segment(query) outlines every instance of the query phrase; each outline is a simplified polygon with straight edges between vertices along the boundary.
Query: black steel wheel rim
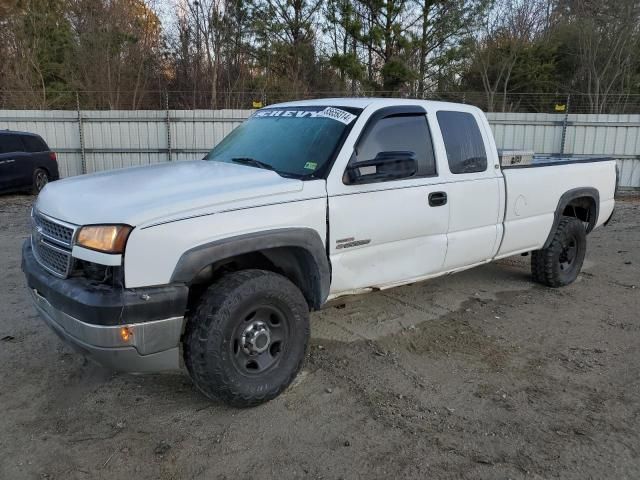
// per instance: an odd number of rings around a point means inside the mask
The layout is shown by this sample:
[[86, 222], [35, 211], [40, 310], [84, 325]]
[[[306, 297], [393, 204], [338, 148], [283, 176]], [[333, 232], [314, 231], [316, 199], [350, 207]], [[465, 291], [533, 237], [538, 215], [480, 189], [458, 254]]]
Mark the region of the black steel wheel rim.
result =
[[234, 365], [241, 374], [251, 376], [260, 375], [273, 368], [284, 355], [287, 347], [291, 328], [289, 317], [283, 310], [273, 305], [263, 304], [249, 308], [242, 312], [234, 329], [230, 344], [230, 355]]
[[563, 246], [559, 257], [560, 271], [566, 271], [570, 269], [575, 265], [575, 261], [577, 257], [578, 253], [578, 243], [576, 237], [571, 237]]

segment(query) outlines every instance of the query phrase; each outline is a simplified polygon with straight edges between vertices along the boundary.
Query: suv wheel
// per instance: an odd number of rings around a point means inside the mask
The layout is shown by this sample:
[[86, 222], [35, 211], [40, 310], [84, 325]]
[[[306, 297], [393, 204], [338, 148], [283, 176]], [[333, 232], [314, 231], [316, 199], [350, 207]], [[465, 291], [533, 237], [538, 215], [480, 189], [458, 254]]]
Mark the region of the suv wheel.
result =
[[586, 233], [584, 223], [574, 217], [563, 217], [559, 223], [551, 243], [547, 248], [532, 252], [531, 267], [533, 280], [551, 287], [560, 287], [572, 283], [580, 273], [586, 252]]
[[49, 177], [47, 172], [43, 169], [37, 167], [34, 171], [33, 175], [32, 190], [34, 194], [38, 194], [46, 185], [49, 181]]
[[309, 311], [308, 306], [300, 290], [284, 276], [272, 272], [259, 270], [245, 270], [225, 275], [206, 290], [197, 306], [188, 319], [183, 339], [185, 364], [196, 387], [207, 397], [220, 399], [234, 407], [250, 407], [271, 400], [283, 391], [293, 380], [302, 366], [309, 338]]

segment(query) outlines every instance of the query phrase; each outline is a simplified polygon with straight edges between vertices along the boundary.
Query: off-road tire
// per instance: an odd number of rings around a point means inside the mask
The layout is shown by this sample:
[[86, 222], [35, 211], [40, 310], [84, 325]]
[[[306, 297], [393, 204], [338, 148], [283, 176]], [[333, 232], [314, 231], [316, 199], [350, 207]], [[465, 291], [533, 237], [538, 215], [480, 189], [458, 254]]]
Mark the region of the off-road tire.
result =
[[49, 181], [49, 175], [44, 169], [40, 168], [36, 168], [33, 173], [32, 178], [32, 185], [31, 190], [34, 195], [38, 195], [40, 192]]
[[[188, 318], [183, 338], [183, 349], [185, 364], [195, 386], [208, 398], [221, 400], [229, 405], [241, 408], [254, 406], [273, 399], [289, 386], [302, 367], [309, 339], [309, 308], [301, 291], [284, 276], [269, 271], [257, 270], [244, 270], [225, 275], [207, 289]], [[272, 357], [270, 348], [276, 345], [273, 340], [267, 350], [269, 354], [267, 360], [274, 362], [265, 369], [254, 374], [238, 365], [250, 354], [243, 346], [239, 355], [237, 332], [250, 322], [245, 313], [252, 309], [256, 312], [271, 309], [278, 312], [280, 327], [287, 325], [287, 337], [281, 341], [280, 350]], [[245, 329], [241, 344], [247, 346]], [[277, 331], [277, 325], [271, 325], [271, 332]]]
[[[562, 217], [557, 227], [550, 245], [546, 248], [532, 252], [531, 261], [531, 268], [533, 281], [555, 288], [567, 285], [575, 281], [582, 267], [586, 252], [586, 232], [584, 223], [574, 217]], [[568, 251], [573, 251], [572, 255], [568, 255]], [[568, 262], [568, 256], [573, 258]]]

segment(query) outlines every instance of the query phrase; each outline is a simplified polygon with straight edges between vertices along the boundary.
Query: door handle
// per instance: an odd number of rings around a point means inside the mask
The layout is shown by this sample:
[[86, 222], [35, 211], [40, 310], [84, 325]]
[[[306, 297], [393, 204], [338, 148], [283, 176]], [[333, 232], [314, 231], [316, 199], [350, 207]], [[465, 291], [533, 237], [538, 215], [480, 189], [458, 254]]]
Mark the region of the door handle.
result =
[[446, 204], [447, 202], [447, 196], [446, 192], [433, 192], [428, 195], [428, 197], [429, 205], [433, 207], [442, 206]]

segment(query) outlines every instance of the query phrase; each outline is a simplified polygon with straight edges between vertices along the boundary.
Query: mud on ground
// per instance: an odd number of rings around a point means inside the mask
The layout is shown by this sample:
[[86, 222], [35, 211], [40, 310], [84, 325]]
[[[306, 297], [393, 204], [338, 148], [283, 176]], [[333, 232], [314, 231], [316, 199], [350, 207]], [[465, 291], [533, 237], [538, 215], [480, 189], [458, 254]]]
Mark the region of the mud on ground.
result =
[[115, 374], [89, 363], [65, 346], [41, 322], [30, 305], [20, 269], [20, 245], [28, 234], [28, 216], [32, 196], [0, 196], [0, 383], [0, 479], [45, 478], [69, 479], [120, 478], [152, 479], [353, 478], [538, 478], [640, 478], [640, 199], [624, 197], [611, 224], [589, 236], [586, 265], [577, 283], [562, 289], [549, 289], [530, 283], [528, 258], [516, 257], [448, 277], [353, 298], [312, 315], [312, 345], [304, 371], [286, 393], [262, 407], [239, 411], [208, 401], [197, 393], [186, 376], [135, 376]]

